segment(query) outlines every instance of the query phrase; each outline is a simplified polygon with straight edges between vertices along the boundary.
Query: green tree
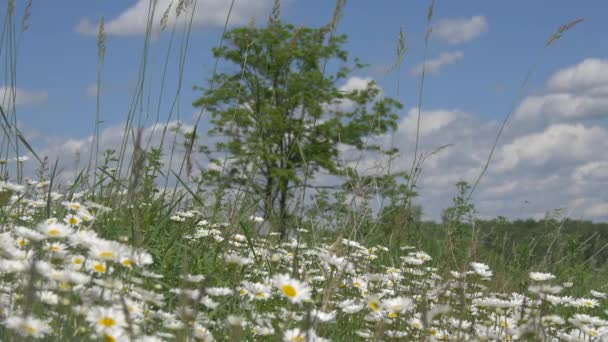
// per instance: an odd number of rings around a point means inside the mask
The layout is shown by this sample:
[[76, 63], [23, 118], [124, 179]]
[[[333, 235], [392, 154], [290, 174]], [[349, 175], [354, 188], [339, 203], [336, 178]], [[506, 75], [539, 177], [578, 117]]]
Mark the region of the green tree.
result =
[[[220, 165], [224, 171], [215, 173], [220, 183], [246, 190], [258, 200], [266, 218], [277, 224], [282, 235], [286, 232], [290, 212], [288, 202], [297, 189], [310, 185], [309, 181], [321, 170], [336, 175], [343, 175], [348, 166], [341, 161], [343, 146], [360, 150], [378, 150], [379, 146], [370, 144], [368, 138], [396, 129], [397, 111], [402, 105], [395, 100], [383, 96], [374, 82], [368, 82], [363, 89], [341, 90], [338, 85], [364, 66], [356, 60], [350, 65], [348, 61], [348, 54], [342, 47], [346, 41], [346, 35], [335, 35], [331, 25], [319, 28], [297, 27], [274, 19], [266, 27], [258, 28], [252, 26], [233, 29], [225, 34], [223, 46], [213, 49], [214, 56], [234, 67], [228, 71], [216, 74], [194, 105], [201, 106], [210, 113], [213, 126], [209, 131], [210, 136], [221, 136], [209, 158]], [[219, 156], [226, 156], [225, 162]]]

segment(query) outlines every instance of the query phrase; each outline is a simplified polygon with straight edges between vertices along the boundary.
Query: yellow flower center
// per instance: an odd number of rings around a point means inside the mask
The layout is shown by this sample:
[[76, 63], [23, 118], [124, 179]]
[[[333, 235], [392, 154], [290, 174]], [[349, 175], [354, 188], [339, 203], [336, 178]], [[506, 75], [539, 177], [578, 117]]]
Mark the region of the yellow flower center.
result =
[[247, 291], [245, 289], [241, 289], [239, 292], [241, 296], [242, 295], [243, 296], [247, 294]]
[[24, 325], [23, 328], [27, 335], [32, 335], [36, 334], [37, 330], [35, 327], [28, 325]]
[[102, 326], [106, 328], [112, 327], [112, 326], [116, 325], [117, 322], [112, 318], [110, 317], [103, 317], [99, 319], [98, 323]]
[[20, 239], [18, 242], [18, 244], [22, 247], [26, 245], [27, 244], [27, 240], [25, 239]]
[[299, 335], [295, 337], [291, 340], [294, 342], [305, 342], [305, 340], [304, 336], [300, 335]]
[[74, 262], [74, 264], [78, 265], [82, 264], [83, 260], [82, 258], [75, 258], [73, 262]]
[[78, 219], [74, 217], [70, 217], [68, 220], [68, 222], [70, 225], [74, 225], [78, 224]]
[[589, 301], [584, 301], [584, 305], [588, 307], [593, 307], [593, 302]]
[[293, 298], [297, 295], [297, 292], [294, 286], [287, 284], [288, 285], [284, 285], [282, 288], [283, 293], [288, 297]]
[[50, 236], [55, 237], [61, 234], [60, 230], [56, 229], [53, 229], [53, 228], [49, 230], [48, 233]]
[[391, 313], [388, 313], [388, 317], [392, 318], [396, 318], [397, 317], [397, 313], [393, 312], [389, 312]]
[[50, 251], [55, 252], [56, 252], [60, 251], [60, 247], [56, 246], [57, 245], [53, 245], [50, 247]]
[[267, 295], [263, 292], [258, 292], [254, 295], [258, 298], [265, 298], [266, 296]]
[[361, 288], [362, 286], [363, 285], [359, 282], [354, 282], [353, 286], [357, 288]]
[[99, 253], [99, 257], [104, 258], [110, 258], [114, 256], [114, 253], [111, 251], [103, 251]]
[[134, 264], [133, 263], [130, 259], [124, 259], [122, 262], [123, 265], [129, 267], [130, 267]]
[[110, 335], [105, 335], [104, 338], [104, 342], [116, 342], [117, 340], [116, 338]]
[[368, 304], [369, 308], [373, 310], [374, 311], [379, 311], [380, 309], [380, 303], [374, 300], [375, 301], [370, 301]]
[[64, 281], [63, 281], [59, 283], [59, 287], [62, 289], [67, 289], [71, 288], [71, 286], [68, 282]]
[[94, 270], [101, 273], [105, 273], [106, 269], [105, 265], [104, 265], [100, 263], [99, 263], [94, 266]]

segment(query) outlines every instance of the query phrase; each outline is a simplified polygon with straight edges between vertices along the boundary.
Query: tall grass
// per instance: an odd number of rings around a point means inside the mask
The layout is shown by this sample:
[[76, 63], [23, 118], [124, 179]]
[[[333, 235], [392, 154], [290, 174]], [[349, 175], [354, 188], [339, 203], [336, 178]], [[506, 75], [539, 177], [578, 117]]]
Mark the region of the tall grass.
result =
[[[497, 233], [499, 223], [487, 227], [475, 218], [471, 199], [490, 164], [506, 124], [522, 95], [518, 96], [501, 125], [479, 176], [455, 198], [454, 217], [443, 224], [415, 222], [413, 215], [417, 184], [427, 158], [448, 149], [447, 145], [430, 152], [420, 152], [420, 130], [426, 74], [424, 64], [419, 82], [416, 137], [410, 169], [403, 181], [396, 180], [394, 138], [380, 156], [373, 175], [353, 173], [347, 189], [328, 187], [332, 192], [321, 193], [305, 167], [303, 186], [288, 205], [297, 218], [289, 224], [289, 235], [281, 237], [273, 231], [272, 216], [266, 222], [258, 216], [260, 198], [248, 190], [260, 166], [254, 159], [246, 181], [233, 190], [225, 184], [205, 184], [194, 165], [204, 157], [199, 151], [200, 127], [207, 108], [201, 107], [190, 132], [171, 131], [171, 123], [183, 118], [180, 102], [197, 1], [178, 0], [165, 9], [150, 0], [137, 80], [124, 122], [121, 144], [117, 151], [104, 150], [101, 122], [106, 50], [112, 53], [102, 18], [99, 25], [95, 115], [87, 164], [80, 167], [72, 184], [60, 184], [57, 160], [49, 167], [47, 158], [40, 158], [18, 128], [16, 106], [18, 39], [14, 1], [8, 1], [0, 38], [0, 58], [4, 58], [4, 82], [7, 86], [0, 108], [2, 133], [0, 175], [0, 316], [0, 340], [12, 341], [34, 338], [119, 341], [257, 340], [316, 341], [326, 338], [338, 341], [363, 340], [596, 340], [608, 334], [606, 294], [598, 291], [608, 276], [591, 274], [587, 262], [603, 251], [605, 244], [581, 264], [579, 253], [593, 238], [569, 241], [563, 230], [569, 217], [547, 217], [549, 236], [530, 242], [511, 243], [512, 231]], [[152, 40], [156, 30], [170, 30], [158, 84], [150, 65]], [[396, 61], [391, 71], [397, 73], [397, 93], [400, 97], [399, 73], [407, 51], [404, 30], [399, 31]], [[37, 180], [24, 176], [24, 158], [16, 160], [14, 177], [8, 161], [28, 152], [39, 170]], [[326, 28], [329, 38], [336, 33], [347, 2], [338, 0]], [[436, 3], [432, 1], [428, 7], [424, 51], [425, 63]], [[173, 60], [177, 61], [177, 86], [170, 90], [167, 81]], [[546, 44], [548, 48], [579, 20], [560, 27]], [[231, 173], [229, 154], [219, 161], [222, 180]], [[21, 23], [21, 34], [27, 30], [32, 5], [28, 1]], [[380, 194], [386, 186], [402, 187], [396, 196], [388, 199]], [[235, 2], [231, 2], [218, 46], [222, 46]], [[275, 0], [268, 24], [280, 19], [280, 0]], [[537, 61], [526, 74], [519, 93], [524, 94]], [[212, 89], [220, 62], [217, 58], [209, 78]], [[362, 153], [350, 160], [355, 170], [366, 156]], [[152, 134], [161, 126], [160, 144], [154, 147]], [[303, 160], [309, 160], [297, 143], [289, 153], [300, 153]], [[171, 104], [163, 123], [162, 108], [166, 102]], [[573, 274], [585, 278], [569, 284]], [[167, 24], [174, 10], [179, 19]], [[555, 279], [566, 274], [570, 279]]]

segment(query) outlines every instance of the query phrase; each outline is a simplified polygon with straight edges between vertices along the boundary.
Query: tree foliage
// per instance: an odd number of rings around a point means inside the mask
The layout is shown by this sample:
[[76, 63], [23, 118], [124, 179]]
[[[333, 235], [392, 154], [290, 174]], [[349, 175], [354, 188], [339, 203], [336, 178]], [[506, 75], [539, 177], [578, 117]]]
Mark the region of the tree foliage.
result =
[[371, 143], [368, 138], [384, 134], [396, 128], [397, 110], [401, 108], [401, 103], [384, 96], [374, 82], [368, 82], [363, 87], [347, 89], [338, 86], [364, 66], [356, 60], [350, 65], [347, 51], [343, 49], [347, 36], [334, 35], [328, 27], [314, 28], [294, 26], [275, 19], [270, 21], [266, 27], [257, 28], [252, 26], [233, 29], [225, 34], [223, 46], [213, 49], [214, 56], [229, 65], [229, 70], [215, 75], [194, 105], [201, 106], [211, 114], [212, 127], [208, 134], [220, 137], [209, 157], [224, 170], [215, 174], [232, 188], [239, 186], [259, 198], [266, 219], [274, 218], [284, 234], [289, 216], [289, 201], [297, 190], [307, 185], [319, 171], [342, 176], [349, 165], [343, 159], [345, 149], [376, 151], [380, 147]]

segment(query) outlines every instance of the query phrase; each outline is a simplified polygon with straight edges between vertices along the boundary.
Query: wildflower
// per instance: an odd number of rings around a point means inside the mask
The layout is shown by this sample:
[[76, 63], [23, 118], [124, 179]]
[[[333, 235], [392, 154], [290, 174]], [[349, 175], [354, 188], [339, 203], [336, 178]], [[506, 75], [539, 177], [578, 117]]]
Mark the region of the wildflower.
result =
[[298, 328], [293, 328], [295, 329], [290, 329], [285, 331], [283, 337], [283, 341], [286, 342], [303, 342], [307, 341], [306, 334]]
[[82, 221], [82, 219], [77, 215], [73, 214], [69, 214], [65, 216], [64, 221], [66, 223], [70, 225], [71, 226], [78, 226]]
[[604, 299], [608, 298], [608, 294], [606, 293], [593, 290], [591, 290], [590, 293], [593, 297], [598, 298]]
[[529, 277], [534, 281], [538, 281], [538, 282], [550, 280], [555, 278], [555, 276], [550, 273], [534, 272], [530, 272]]
[[423, 325], [422, 321], [418, 318], [415, 318], [415, 317], [409, 320], [409, 325], [418, 330], [422, 330], [423, 329]]
[[46, 322], [31, 316], [26, 317], [10, 316], [4, 321], [4, 325], [8, 328], [14, 331], [21, 336], [25, 338], [29, 337], [38, 338], [42, 338], [50, 332], [50, 326]]
[[409, 256], [404, 256], [406, 257], [401, 257], [402, 261], [407, 264], [412, 265], [422, 265], [424, 262], [424, 260], [415, 257]]
[[105, 262], [101, 261], [93, 260], [91, 260], [87, 262], [87, 269], [88, 269], [96, 273], [106, 274], [107, 270], [107, 266]]
[[99, 240], [90, 246], [89, 257], [102, 261], [119, 261], [120, 255], [124, 253], [126, 249], [124, 246], [119, 243], [112, 241]]
[[40, 232], [51, 238], [63, 238], [68, 236], [73, 233], [73, 229], [67, 225], [55, 222], [50, 222], [52, 223], [47, 223], [39, 225], [38, 228]]
[[367, 307], [372, 310], [372, 311], [377, 313], [381, 311], [383, 308], [383, 304], [377, 297], [373, 296], [372, 296], [368, 298], [367, 303]]
[[405, 313], [407, 311], [413, 308], [413, 300], [409, 298], [401, 297], [395, 297], [397, 298], [386, 299], [381, 305], [388, 310], [388, 316], [391, 318], [395, 318], [399, 314]]
[[41, 302], [50, 305], [57, 305], [59, 301], [59, 299], [57, 295], [53, 292], [49, 291], [41, 291], [38, 293], [38, 297]]
[[194, 337], [200, 340], [207, 342], [214, 341], [214, 337], [213, 336], [209, 330], [198, 323], [195, 323], [193, 327], [193, 333]]
[[70, 262], [68, 265], [68, 267], [74, 270], [79, 270], [83, 268], [85, 261], [86, 260], [84, 256], [80, 255], [75, 255], [71, 257]]
[[183, 216], [176, 215], [174, 215], [170, 217], [170, 221], [171, 220], [175, 222], [185, 222], [185, 218], [181, 217]]
[[243, 257], [242, 256], [235, 254], [228, 254], [224, 256], [224, 259], [227, 264], [232, 264], [241, 266], [253, 264], [254, 262], [253, 258]]
[[50, 244], [45, 244], [44, 249], [51, 253], [53, 257], [60, 258], [64, 257], [68, 252], [68, 248], [65, 244], [57, 243], [52, 243]]
[[573, 302], [572, 305], [576, 307], [593, 308], [599, 306], [599, 302], [595, 299], [591, 298], [581, 298]]
[[124, 328], [116, 328], [108, 329], [104, 331], [101, 335], [103, 341], [110, 342], [114, 342], [119, 341], [128, 340], [128, 335]]
[[233, 292], [233, 290], [229, 288], [215, 287], [211, 288], [207, 288], [206, 290], [206, 293], [211, 296], [228, 296], [232, 294]]
[[199, 283], [206, 279], [204, 275], [198, 275], [186, 274], [186, 275], [181, 278], [186, 282], [191, 283]]
[[77, 211], [81, 209], [82, 207], [82, 205], [78, 202], [74, 202], [64, 201], [66, 202], [62, 202], [62, 205], [68, 209], [73, 211]]
[[476, 274], [483, 278], [488, 278], [492, 276], [493, 272], [490, 270], [488, 265], [481, 263], [475, 262], [471, 262], [470, 264]]
[[288, 275], [284, 274], [282, 275], [277, 275], [273, 278], [273, 282], [274, 286], [280, 290], [281, 294], [293, 303], [300, 303], [311, 298], [311, 291], [308, 285], [302, 282], [292, 278]]
[[245, 282], [243, 290], [245, 290], [246, 295], [247, 293], [252, 300], [265, 300], [271, 297], [271, 286], [260, 283]]
[[34, 230], [25, 227], [17, 226], [13, 228], [13, 232], [18, 236], [22, 237], [28, 240], [37, 241], [44, 239], [44, 235]]
[[355, 301], [354, 299], [350, 299], [339, 303], [338, 305], [344, 313], [351, 314], [357, 313], [358, 312], [363, 309], [364, 305]]
[[86, 319], [93, 327], [99, 333], [108, 331], [112, 331], [113, 329], [126, 327], [126, 323], [122, 309], [118, 308], [108, 307], [95, 307], [88, 311]]
[[264, 218], [262, 217], [260, 217], [253, 215], [249, 217], [249, 219], [256, 223], [260, 223], [264, 222]]
[[336, 317], [336, 311], [333, 311], [328, 313], [317, 310], [313, 310], [312, 315], [314, 317], [319, 321], [324, 323], [331, 322], [335, 321]]

